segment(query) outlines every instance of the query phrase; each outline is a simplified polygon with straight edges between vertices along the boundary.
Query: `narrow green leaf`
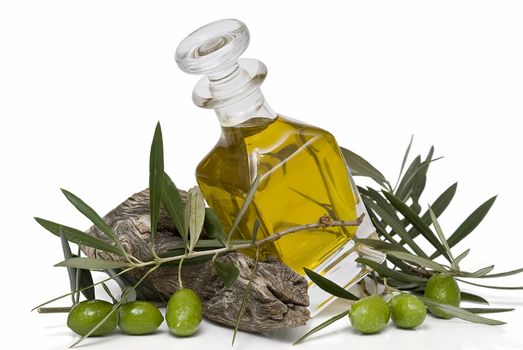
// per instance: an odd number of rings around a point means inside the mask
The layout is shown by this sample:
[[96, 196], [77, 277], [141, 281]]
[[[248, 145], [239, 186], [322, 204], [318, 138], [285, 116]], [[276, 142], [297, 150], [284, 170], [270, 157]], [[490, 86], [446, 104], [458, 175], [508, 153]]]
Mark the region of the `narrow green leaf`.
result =
[[177, 230], [184, 241], [187, 242], [187, 236], [185, 235], [184, 212], [184, 206], [179, 192], [176, 186], [169, 176], [164, 171], [163, 180], [163, 192], [161, 197], [162, 201], [162, 206], [167, 212], [170, 218], [175, 225]]
[[119, 248], [108, 243], [98, 238], [89, 235], [79, 230], [43, 219], [36, 217], [34, 219], [44, 228], [55, 235], [60, 237], [60, 232], [63, 232], [63, 236], [69, 241], [77, 244], [92, 247], [101, 250], [109, 252], [122, 256], [124, 256], [124, 254]]
[[256, 219], [254, 225], [252, 233], [252, 237], [251, 244], [253, 244], [254, 245], [257, 239], [257, 235], [260, 225], [260, 220], [258, 219]]
[[448, 270], [440, 264], [428, 259], [418, 256], [406, 252], [394, 251], [384, 251], [387, 255], [391, 255], [397, 258], [428, 268], [432, 269], [439, 272], [448, 272]]
[[386, 224], [391, 227], [394, 232], [399, 235], [406, 244], [418, 255], [424, 257], [428, 257], [425, 253], [414, 240], [413, 240], [405, 229], [403, 225], [396, 215], [393, 216], [376, 204], [372, 202], [367, 203], [372, 210], [377, 213]]
[[368, 246], [375, 249], [375, 250], [382, 251], [387, 250], [392, 251], [396, 250], [397, 251], [407, 251], [401, 246], [397, 246], [393, 244], [383, 241], [375, 239], [360, 239], [362, 238], [353, 237], [353, 241], [354, 240], [358, 243], [360, 243]]
[[[487, 214], [494, 203], [497, 196], [494, 196], [478, 207], [474, 212], [470, 214], [467, 218], [456, 230], [448, 239], [448, 243], [450, 247], [454, 246], [471, 233], [479, 224]], [[433, 259], [440, 255], [441, 252], [436, 252], [430, 257]]]
[[78, 289], [84, 296], [87, 300], [94, 300], [95, 298], [95, 289], [92, 285], [94, 284], [92, 276], [90, 270], [82, 269], [77, 269], [78, 272], [79, 270], [79, 280], [78, 287], [75, 291], [75, 293]]
[[214, 262], [214, 266], [219, 275], [223, 281], [225, 288], [230, 288], [234, 283], [239, 275], [239, 270], [232, 262], [228, 261], [221, 261], [216, 259]]
[[240, 209], [239, 213], [238, 213], [227, 237], [228, 241], [231, 239], [232, 234], [236, 231], [237, 227], [241, 221], [241, 220], [245, 214], [250, 204], [253, 199], [259, 185], [260, 179], [260, 175], [258, 174], [254, 180], [248, 192], [247, 193], [245, 200]]
[[458, 278], [457, 280], [459, 281], [467, 284], [476, 286], [490, 289], [507, 290], [523, 290], [523, 286], [496, 286], [480, 284], [471, 282], [466, 280], [460, 279]]
[[412, 162], [406, 171], [404, 175], [394, 193], [396, 197], [400, 198], [402, 201], [406, 201], [409, 197], [412, 190], [412, 188], [416, 174], [421, 170], [422, 166], [421, 157], [417, 156]]
[[461, 301], [464, 301], [477, 303], [489, 305], [489, 302], [485, 299], [483, 297], [470, 293], [461, 291]]
[[82, 200], [78, 197], [72, 193], [64, 189], [61, 189], [62, 192], [68, 200], [72, 203], [74, 207], [78, 210], [92, 222], [101, 232], [105, 234], [115, 242], [119, 248], [123, 251], [123, 249], [118, 239], [110, 226], [89, 206]]
[[160, 124], [158, 121], [155, 131], [150, 151], [149, 174], [150, 214], [151, 236], [151, 245], [154, 255], [155, 251], [156, 235], [159, 215], [160, 207], [162, 200], [162, 196], [164, 181], [163, 177], [164, 175], [164, 168], [163, 145], [162, 133]]
[[102, 287], [108, 296], [110, 297], [113, 304], [117, 303], [118, 301], [113, 295], [109, 288], [106, 284], [107, 283], [101, 283]]
[[396, 211], [381, 194], [377, 191], [369, 187], [367, 187], [367, 189], [358, 188], [362, 194], [366, 195], [367, 196], [376, 202], [377, 205], [384, 210], [391, 216], [393, 216], [397, 217], [396, 215]]
[[430, 165], [433, 160], [434, 147], [432, 145], [426, 158], [422, 163], [420, 171], [415, 175], [412, 187], [411, 196], [413, 203], [418, 204], [420, 198], [424, 190], [426, 185], [427, 173]]
[[460, 268], [459, 265], [462, 261], [463, 259], [467, 257], [470, 251], [470, 249], [468, 249], [465, 251], [457, 257], [455, 258], [451, 264], [451, 269], [454, 270], [459, 271]]
[[479, 278], [493, 278], [504, 277], [513, 275], [521, 273], [523, 273], [523, 268], [519, 268], [521, 269], [517, 269], [500, 273], [498, 273], [487, 275], [482, 276]]
[[[442, 254], [443, 254], [448, 261], [451, 262], [451, 259], [435, 235], [429, 227], [415, 212], [399, 199], [391, 193], [387, 192], [383, 192], [385, 196], [389, 201], [408, 221]], [[450, 246], [450, 240], [449, 243]]]
[[448, 254], [452, 261], [454, 260], [453, 256], [443, 231], [437, 219], [435, 214], [430, 206], [429, 207], [429, 211], [431, 218], [433, 224], [440, 241]]
[[383, 175], [383, 174], [367, 161], [362, 157], [355, 153], [347, 149], [340, 147], [341, 150], [347, 164], [353, 176], [359, 176], [368, 177], [372, 179], [376, 182], [382, 187], [390, 189], [391, 187], [389, 183]]
[[[75, 286], [74, 290], [78, 289], [79, 287], [80, 282], [81, 272], [86, 270], [78, 269], [74, 269], [75, 271]], [[78, 302], [79, 303], [81, 293], [77, 292], [77, 293], [73, 295], [74, 301], [73, 305], [74, 303], [75, 306]], [[81, 248], [82, 247], [78, 246], [77, 255], [71, 257], [80, 257], [82, 252], [81, 253]]]
[[[137, 297], [136, 289], [132, 286], [126, 286], [122, 291], [122, 295], [126, 295], [125, 302], [129, 302], [136, 301]], [[142, 283], [145, 283], [145, 281], [142, 281]]]
[[[73, 258], [73, 254], [72, 253], [68, 242], [65, 238], [62, 231], [61, 233], [60, 231], [60, 236], [64, 258], [64, 259], [68, 259]], [[76, 269], [69, 267], [68, 266], [67, 270], [70, 283], [70, 288], [72, 292], [76, 290], [78, 288], [76, 282], [77, 278], [77, 274]], [[72, 295], [72, 303], [75, 304], [75, 295]]]
[[[204, 229], [207, 234], [211, 237], [217, 239], [224, 247], [226, 244], [226, 237], [221, 222], [216, 214], [213, 209], [209, 208], [205, 208], [205, 214]], [[197, 245], [196, 247], [198, 247], [198, 243]]]
[[132, 268], [128, 268], [119, 272], [119, 273], [114, 276], [111, 276], [103, 280], [93, 284], [77, 290], [73, 292], [70, 292], [54, 298], [38, 305], [34, 307], [34, 308], [30, 310], [33, 311], [48, 304], [63, 298], [71, 295], [78, 292], [82, 292], [97, 285], [115, 278], [116, 277], [126, 273], [133, 269]]
[[132, 266], [128, 263], [124, 262], [113, 261], [93, 258], [81, 257], [74, 258], [70, 258], [54, 265], [58, 267], [67, 267], [83, 269], [94, 270], [115, 269], [127, 267]]
[[419, 297], [427, 306], [434, 307], [440, 310], [450, 314], [461, 319], [475, 323], [485, 324], [490, 325], [502, 325], [506, 323], [504, 322], [487, 318], [479, 316], [473, 313], [463, 309], [446, 304], [443, 304], [427, 298], [423, 297]]
[[455, 274], [457, 276], [468, 278], [479, 278], [486, 275], [494, 269], [494, 265], [493, 265], [482, 268], [474, 272], [469, 272], [461, 271]]
[[516, 310], [513, 308], [462, 308], [465, 310], [469, 312], [476, 314], [495, 313], [508, 312]]
[[185, 210], [190, 212], [185, 216], [189, 218], [188, 222], [189, 232], [189, 252], [193, 251], [198, 241], [202, 231], [205, 219], [205, 207], [204, 198], [202, 193], [199, 188], [195, 186], [189, 190], [187, 198], [187, 202]]
[[366, 265], [377, 273], [382, 277], [391, 278], [401, 282], [423, 284], [428, 281], [424, 278], [420, 277], [394, 270], [388, 268], [372, 260], [363, 258], [356, 258], [356, 262]]
[[[457, 188], [457, 183], [454, 183], [441, 194], [430, 206], [435, 214], [436, 218], [439, 218], [441, 214], [445, 211], [452, 200], [456, 192]], [[431, 221], [429, 210], [427, 210], [420, 218], [428, 225]], [[412, 238], [416, 237], [421, 233], [413, 226], [409, 231]]]
[[360, 299], [345, 289], [334, 282], [319, 274], [311, 270], [304, 268], [305, 272], [312, 282], [314, 282], [318, 287], [334, 296], [345, 299], [350, 300], [356, 300]]
[[253, 268], [248, 283], [244, 292], [242, 300], [236, 321], [233, 334], [232, 341], [232, 345], [235, 345], [234, 344], [237, 334], [241, 320], [248, 297], [252, 283], [258, 267], [259, 257], [259, 248], [257, 248], [256, 251], [255, 259]]
[[406, 164], [406, 162], [408, 158], [413, 141], [413, 139], [414, 135], [411, 135], [410, 141], [406, 149], [402, 162], [401, 167], [399, 172], [397, 181], [394, 187], [395, 189], [397, 188], [399, 183], [402, 176], [403, 171]]
[[305, 339], [323, 329], [337, 321], [343, 318], [349, 314], [349, 310], [343, 312], [332, 317], [326, 321], [315, 327], [308, 332], [292, 344], [295, 345], [302, 343]]

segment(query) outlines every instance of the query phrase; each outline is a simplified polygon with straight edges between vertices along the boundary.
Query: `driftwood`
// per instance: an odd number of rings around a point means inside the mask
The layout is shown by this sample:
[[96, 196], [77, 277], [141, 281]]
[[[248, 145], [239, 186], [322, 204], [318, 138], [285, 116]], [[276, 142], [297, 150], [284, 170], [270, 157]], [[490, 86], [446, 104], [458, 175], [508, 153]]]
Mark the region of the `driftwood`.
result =
[[[304, 325], [309, 318], [307, 286], [306, 279], [272, 257], [259, 263], [251, 287], [239, 328], [251, 332], [264, 332], [282, 328], [288, 328]], [[201, 298], [204, 316], [208, 319], [229, 326], [234, 326], [245, 290], [252, 272], [254, 260], [250, 257], [240, 253], [234, 252], [218, 257], [220, 260], [233, 262], [240, 269], [240, 275], [230, 288], [225, 288], [222, 281], [209, 261], [197, 264], [182, 264], [182, 279], [184, 287], [193, 289]], [[104, 219], [113, 229], [127, 252], [143, 261], [151, 260], [149, 205], [149, 191], [145, 190], [135, 194], [106, 215]], [[172, 293], [178, 289], [178, 267], [162, 267], [151, 274], [137, 290], [139, 297], [146, 300], [166, 301]], [[157, 253], [161, 254], [177, 245], [181, 240], [174, 226], [165, 212], [161, 209], [155, 246]], [[86, 256], [119, 261], [122, 257], [88, 247], [81, 247]], [[123, 276], [127, 284], [141, 277], [147, 271], [143, 269], [136, 269]], [[96, 227], [92, 227], [86, 232], [101, 239], [108, 240]], [[186, 192], [180, 191], [182, 200], [186, 200]]]

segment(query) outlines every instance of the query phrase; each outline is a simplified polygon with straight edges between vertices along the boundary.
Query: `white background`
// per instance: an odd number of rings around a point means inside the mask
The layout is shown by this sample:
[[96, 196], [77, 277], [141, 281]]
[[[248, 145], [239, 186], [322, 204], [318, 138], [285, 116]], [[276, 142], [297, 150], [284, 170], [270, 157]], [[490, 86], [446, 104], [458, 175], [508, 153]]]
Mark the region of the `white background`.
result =
[[[238, 18], [245, 22], [251, 31], [251, 45], [244, 56], [258, 58], [268, 65], [269, 74], [262, 90], [275, 111], [333, 131], [340, 144], [361, 154], [394, 180], [410, 135], [415, 134], [413, 154], [426, 153], [433, 143], [437, 154], [446, 157], [431, 166], [427, 194], [421, 200], [426, 204], [458, 179], [458, 194], [441, 221], [449, 234], [476, 206], [497, 193], [499, 197], [491, 212], [469, 240], [455, 248], [458, 254], [468, 247], [473, 249], [465, 265], [471, 270], [496, 262], [496, 271], [522, 267], [521, 205], [523, 88], [523, 2], [517, 1], [371, 1], [351, 2], [261, 1], [193, 1], [0, 1], [0, 123], [2, 250], [2, 303], [3, 343], [12, 342], [10, 348], [65, 349], [75, 338], [65, 326], [65, 316], [29, 313], [32, 306], [69, 290], [66, 271], [51, 266], [62, 259], [59, 240], [39, 227], [31, 217], [38, 216], [80, 228], [90, 225], [64, 198], [58, 188], [70, 189], [103, 214], [148, 183], [148, 154], [155, 123], [162, 122], [167, 170], [180, 188], [194, 186], [194, 167], [216, 141], [220, 131], [213, 112], [199, 109], [190, 102], [191, 91], [198, 78], [179, 71], [172, 56], [178, 43], [195, 28], [220, 18]], [[400, 331], [391, 326], [379, 336], [360, 336], [351, 331], [345, 319], [299, 347], [311, 350], [327, 344], [332, 348], [522, 349], [523, 291], [480, 291], [497, 306], [519, 308], [513, 313], [496, 315], [510, 324], [496, 328], [457, 321], [428, 320], [417, 332]], [[84, 348], [108, 349], [120, 346], [128, 350], [146, 348], [230, 348], [231, 330], [205, 322], [195, 338], [175, 339], [163, 327], [160, 334], [141, 338], [119, 335], [85, 341]], [[290, 349], [292, 341], [305, 332], [305, 328], [263, 336], [240, 333], [236, 349]], [[490, 283], [523, 285], [523, 275]], [[322, 315], [328, 317], [346, 306], [337, 303]]]

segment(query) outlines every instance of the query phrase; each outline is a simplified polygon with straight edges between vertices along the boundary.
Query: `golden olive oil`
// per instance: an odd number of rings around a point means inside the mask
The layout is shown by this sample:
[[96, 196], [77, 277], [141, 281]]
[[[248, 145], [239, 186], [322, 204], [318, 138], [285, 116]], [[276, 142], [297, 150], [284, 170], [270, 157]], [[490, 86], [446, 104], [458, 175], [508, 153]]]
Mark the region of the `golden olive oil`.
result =
[[[358, 198], [351, 182], [345, 161], [333, 136], [327, 131], [280, 116], [273, 118], [251, 118], [245, 122], [231, 127], [222, 126], [222, 135], [215, 147], [199, 164], [196, 171], [197, 181], [209, 205], [214, 209], [224, 225], [225, 233], [229, 231], [245, 199], [252, 182], [259, 175], [261, 181], [248, 210], [233, 235], [234, 239], [251, 239], [256, 219], [260, 221], [257, 239], [261, 239], [289, 227], [317, 222], [324, 213], [336, 220], [356, 220], [356, 205]], [[275, 255], [283, 262], [299, 273], [303, 273], [303, 266], [312, 270], [350, 239], [355, 231], [355, 227], [342, 227], [297, 232], [283, 237], [272, 244], [264, 246], [262, 252], [264, 256]]]

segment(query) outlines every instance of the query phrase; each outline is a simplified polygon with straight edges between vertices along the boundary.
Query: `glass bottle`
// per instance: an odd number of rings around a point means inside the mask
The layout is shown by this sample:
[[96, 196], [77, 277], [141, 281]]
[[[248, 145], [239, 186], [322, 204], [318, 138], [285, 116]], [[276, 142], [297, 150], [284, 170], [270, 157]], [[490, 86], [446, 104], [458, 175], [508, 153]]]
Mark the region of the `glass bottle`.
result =
[[[230, 230], [253, 182], [258, 178], [259, 184], [252, 201], [232, 237], [239, 239], [251, 239], [256, 221], [260, 221], [256, 239], [261, 239], [290, 227], [316, 222], [325, 214], [334, 220], [354, 220], [366, 212], [337, 142], [329, 132], [275, 113], [266, 102], [259, 88], [267, 74], [266, 66], [258, 60], [239, 58], [249, 44], [249, 32], [246, 25], [236, 19], [215, 21], [198, 29], [185, 38], [178, 47], [175, 56], [178, 66], [187, 73], [205, 75], [194, 88], [192, 98], [197, 106], [215, 110], [222, 129], [221, 136], [216, 145], [197, 166], [196, 173], [197, 182], [207, 202], [220, 217], [226, 233]], [[273, 243], [264, 245], [261, 252], [263, 256], [273, 255], [299, 273], [304, 274], [304, 267], [326, 276], [348, 289], [366, 275], [366, 269], [354, 261], [362, 252], [351, 238], [355, 235], [366, 238], [375, 235], [375, 230], [366, 214], [358, 227], [332, 227], [314, 230], [305, 230], [284, 236]], [[311, 315], [315, 314], [328, 304], [333, 298], [311, 283], [309, 290]], [[378, 261], [382, 261], [384, 256], [367, 248], [363, 253]]]

